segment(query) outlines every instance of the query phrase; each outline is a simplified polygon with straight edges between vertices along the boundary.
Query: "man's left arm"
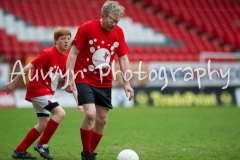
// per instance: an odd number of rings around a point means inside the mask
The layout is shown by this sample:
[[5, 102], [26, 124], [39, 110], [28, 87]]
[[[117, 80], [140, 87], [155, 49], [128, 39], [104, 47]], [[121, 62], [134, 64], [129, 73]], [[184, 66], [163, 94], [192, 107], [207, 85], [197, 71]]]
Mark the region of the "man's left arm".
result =
[[127, 56], [128, 55], [124, 55], [124, 56], [119, 57], [119, 61], [120, 69], [121, 70], [123, 74], [122, 77], [123, 75], [124, 86], [124, 90], [126, 94], [127, 97], [129, 97], [129, 102], [134, 96], [134, 91], [131, 87], [130, 84], [131, 83], [127, 80], [128, 78], [124, 76], [127, 76], [126, 72], [127, 72], [128, 69], [129, 71], [129, 60]]

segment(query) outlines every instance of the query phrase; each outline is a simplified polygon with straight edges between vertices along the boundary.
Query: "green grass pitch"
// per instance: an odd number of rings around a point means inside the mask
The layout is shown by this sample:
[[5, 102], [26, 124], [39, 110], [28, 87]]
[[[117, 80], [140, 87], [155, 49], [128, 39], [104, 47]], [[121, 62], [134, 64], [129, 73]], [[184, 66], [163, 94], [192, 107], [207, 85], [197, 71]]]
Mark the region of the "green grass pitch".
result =
[[[235, 107], [187, 108], [156, 108], [149, 106], [150, 107], [118, 108], [110, 110], [108, 122], [106, 126], [104, 135], [96, 151], [98, 153], [97, 160], [115, 160], [120, 151], [127, 148], [135, 150], [138, 154], [141, 160], [240, 160], [240, 108]], [[0, 160], [6, 160], [11, 159], [12, 152], [28, 131], [32, 127], [36, 124], [37, 119], [34, 113], [33, 109], [24, 109], [4, 108], [0, 110]], [[79, 128], [83, 114], [79, 112], [76, 108], [65, 108], [67, 115], [52, 138], [49, 143], [51, 152], [55, 160], [80, 159], [81, 146], [79, 132]], [[32, 154], [38, 156], [38, 159], [43, 159], [33, 149], [33, 145], [27, 150]]]

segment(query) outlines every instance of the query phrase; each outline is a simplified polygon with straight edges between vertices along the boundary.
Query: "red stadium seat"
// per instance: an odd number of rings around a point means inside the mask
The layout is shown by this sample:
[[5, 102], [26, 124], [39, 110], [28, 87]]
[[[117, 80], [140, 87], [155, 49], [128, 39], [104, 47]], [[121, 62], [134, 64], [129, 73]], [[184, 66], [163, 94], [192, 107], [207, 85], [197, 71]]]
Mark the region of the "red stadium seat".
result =
[[[236, 21], [240, 16], [240, 4], [231, 2], [227, 0], [204, 0], [200, 1], [184, 0], [170, 0], [166, 1], [152, 0], [142, 0], [136, 1], [120, 0], [118, 1], [126, 7], [125, 15], [130, 16], [135, 22], [139, 22], [150, 27], [155, 30], [158, 31], [167, 36], [175, 43], [182, 42], [182, 47], [171, 45], [171, 47], [163, 46], [142, 46], [142, 45], [130, 47], [130, 53], [136, 53], [129, 59], [137, 60], [138, 58], [148, 61], [156, 59], [169, 61], [171, 60], [178, 61], [182, 59], [196, 61], [200, 52], [203, 51], [219, 51], [230, 52], [240, 49], [240, 37], [236, 35], [240, 32], [240, 26]], [[0, 5], [4, 11], [10, 11], [17, 17], [21, 16], [26, 23], [30, 23], [36, 26], [56, 27], [57, 26], [78, 26], [87, 20], [100, 18], [99, 6], [106, 0], [101, 0], [97, 1], [93, 0], [84, 1], [74, 0], [68, 1], [66, 4], [64, 0], [51, 1], [53, 0], [39, 0], [41, 1], [31, 0], [20, 1], [12, 0], [1, 0]], [[1, 38], [0, 39], [1, 46], [0, 51], [8, 54], [16, 53], [14, 57], [25, 57], [29, 55], [37, 55], [42, 48], [38, 42], [22, 42], [17, 39], [15, 35], [9, 36], [4, 30], [0, 29]], [[10, 47], [4, 43], [2, 44], [5, 39], [12, 46]], [[137, 2], [141, 2], [143, 9]], [[6, 55], [7, 59], [12, 59], [7, 56]], [[162, 54], [170, 54], [167, 56]], [[22, 53], [21, 56], [17, 53]]]

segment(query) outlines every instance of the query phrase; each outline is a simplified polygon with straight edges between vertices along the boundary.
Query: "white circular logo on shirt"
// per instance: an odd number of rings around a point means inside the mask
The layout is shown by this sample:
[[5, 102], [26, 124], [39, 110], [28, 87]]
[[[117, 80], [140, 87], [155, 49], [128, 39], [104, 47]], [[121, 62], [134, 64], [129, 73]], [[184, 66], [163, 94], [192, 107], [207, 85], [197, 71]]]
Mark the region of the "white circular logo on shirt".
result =
[[103, 65], [102, 68], [105, 68], [109, 66], [106, 64], [109, 64], [111, 56], [111, 54], [107, 49], [103, 48], [102, 48], [100, 49], [99, 49], [94, 53], [92, 57], [92, 61], [95, 67], [97, 67], [99, 65], [105, 64], [107, 65]]

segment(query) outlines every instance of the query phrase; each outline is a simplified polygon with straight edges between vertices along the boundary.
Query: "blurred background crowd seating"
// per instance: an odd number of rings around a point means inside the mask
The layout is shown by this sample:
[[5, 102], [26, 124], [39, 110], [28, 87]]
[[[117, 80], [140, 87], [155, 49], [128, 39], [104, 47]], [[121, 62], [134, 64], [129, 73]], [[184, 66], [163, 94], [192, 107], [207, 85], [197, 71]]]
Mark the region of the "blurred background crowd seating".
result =
[[[199, 56], [201, 52], [206, 51], [230, 54], [240, 51], [240, 2], [232, 0], [169, 0], [165, 1], [161, 0], [118, 0], [119, 3], [125, 7], [125, 15], [118, 24], [123, 28], [126, 40], [130, 49], [129, 60], [134, 61], [199, 61]], [[78, 27], [83, 23], [92, 19], [99, 19], [101, 16], [101, 7], [105, 0], [67, 0], [0, 0], [0, 53], [1, 61], [8, 62], [13, 62], [17, 60], [25, 60], [29, 57], [35, 57], [43, 49], [53, 45], [53, 32], [57, 26], [64, 26], [70, 28], [74, 36]], [[222, 59], [215, 58], [211, 61], [221, 61]], [[227, 61], [237, 61], [232, 58]]]

